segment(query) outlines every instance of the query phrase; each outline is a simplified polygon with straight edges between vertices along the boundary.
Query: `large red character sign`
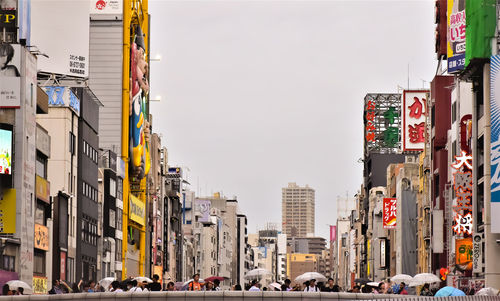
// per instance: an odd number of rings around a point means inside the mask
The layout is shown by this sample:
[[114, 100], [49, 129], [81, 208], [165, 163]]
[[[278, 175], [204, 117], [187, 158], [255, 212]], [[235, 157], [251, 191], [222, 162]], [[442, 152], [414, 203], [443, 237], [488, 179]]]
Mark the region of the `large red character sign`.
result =
[[397, 216], [397, 199], [395, 198], [384, 198], [383, 201], [383, 227], [386, 229], [392, 229], [396, 228]]
[[456, 202], [453, 206], [453, 231], [458, 235], [472, 235], [473, 231], [472, 204], [472, 171], [473, 167], [472, 162], [472, 156], [461, 150], [461, 155], [455, 157], [455, 162], [450, 166], [457, 171], [453, 175], [453, 182], [456, 198]]
[[425, 120], [427, 113], [427, 97], [428, 91], [404, 91], [403, 94], [403, 136], [404, 136], [403, 143], [403, 151], [422, 151], [425, 143], [425, 131], [426, 129]]

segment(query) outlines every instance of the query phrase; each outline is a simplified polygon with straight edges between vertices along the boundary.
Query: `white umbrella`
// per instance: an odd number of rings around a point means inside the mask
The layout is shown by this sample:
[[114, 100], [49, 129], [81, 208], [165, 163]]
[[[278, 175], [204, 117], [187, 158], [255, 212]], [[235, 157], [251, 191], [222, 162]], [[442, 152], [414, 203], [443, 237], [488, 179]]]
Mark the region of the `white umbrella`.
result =
[[109, 287], [112, 282], [116, 280], [116, 278], [112, 277], [107, 277], [102, 279], [97, 283], [107, 291], [109, 290]]
[[412, 276], [405, 274], [398, 274], [390, 278], [391, 282], [399, 283], [403, 282], [408, 283], [414, 278]]
[[483, 288], [476, 293], [475, 294], [475, 295], [486, 296], [497, 296], [499, 292], [499, 290], [489, 287], [485, 287], [487, 288]]
[[23, 288], [24, 292], [22, 293], [27, 294], [32, 294], [32, 288], [26, 283], [22, 281], [18, 280], [12, 280], [5, 283], [10, 286], [9, 287], [10, 290], [16, 290], [20, 287]]
[[433, 274], [429, 273], [421, 273], [423, 274], [418, 274], [413, 277], [409, 284], [410, 287], [413, 287], [426, 284], [427, 283], [434, 283], [441, 282], [441, 279], [437, 276]]
[[[189, 284], [189, 283], [194, 281], [194, 279], [191, 279], [183, 283], [183, 287]], [[200, 278], [198, 282], [200, 283], [204, 283], [204, 279], [202, 279]]]
[[272, 283], [267, 286], [270, 288], [277, 289], [281, 291], [281, 285], [279, 283], [275, 282], [276, 283]]
[[380, 283], [378, 282], [368, 282], [367, 285], [373, 287], [378, 287]]
[[249, 280], [252, 279], [261, 279], [265, 277], [273, 275], [272, 272], [269, 271], [265, 269], [259, 268], [258, 268], [248, 272], [245, 276], [245, 279]]
[[323, 275], [319, 273], [315, 272], [307, 272], [295, 278], [295, 282], [301, 283], [314, 279], [318, 282], [326, 282], [327, 278]]
[[153, 282], [150, 278], [142, 276], [138, 276], [140, 277], [135, 277], [134, 280], [136, 280], [138, 282], [142, 282], [147, 281], [145, 282], [151, 283]]

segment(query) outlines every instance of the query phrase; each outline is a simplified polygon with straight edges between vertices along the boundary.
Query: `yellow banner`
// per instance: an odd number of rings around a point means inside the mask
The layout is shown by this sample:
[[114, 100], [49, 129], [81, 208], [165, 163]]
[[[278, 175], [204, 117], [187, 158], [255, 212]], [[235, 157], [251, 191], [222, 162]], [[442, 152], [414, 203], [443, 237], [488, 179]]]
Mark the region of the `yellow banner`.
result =
[[129, 201], [130, 199], [129, 208], [129, 216], [131, 220], [143, 226], [145, 225], [145, 203], [143, 202], [138, 198], [131, 194], [129, 194]]
[[37, 175], [36, 178], [36, 197], [41, 200], [46, 202], [46, 203], [50, 204], [50, 196], [49, 198], [50, 192], [50, 185], [48, 181], [41, 177]]
[[2, 197], [0, 197], [0, 233], [5, 234], [12, 234], [16, 232], [16, 189], [5, 189]]
[[34, 242], [34, 246], [35, 248], [47, 251], [49, 250], [49, 233], [48, 228], [42, 225], [36, 224], [35, 223]]
[[36, 294], [47, 294], [47, 279], [48, 278], [44, 277], [33, 276], [33, 293]]

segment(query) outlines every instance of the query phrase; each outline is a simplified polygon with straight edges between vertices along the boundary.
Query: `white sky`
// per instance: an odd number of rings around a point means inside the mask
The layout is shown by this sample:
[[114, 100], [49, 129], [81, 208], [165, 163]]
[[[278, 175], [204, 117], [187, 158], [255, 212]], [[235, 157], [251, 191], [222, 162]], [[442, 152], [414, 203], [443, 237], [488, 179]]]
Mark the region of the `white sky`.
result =
[[237, 196], [242, 213], [247, 214], [251, 233], [271, 222], [281, 225], [281, 188], [292, 182], [302, 185], [308, 184], [316, 190], [316, 235], [329, 238], [328, 224], [336, 223], [336, 196], [354, 195], [362, 182], [362, 164], [356, 162], [362, 155], [363, 137], [362, 116], [364, 95], [369, 92], [397, 92], [397, 85], [406, 87], [409, 63], [411, 88], [427, 87], [434, 76], [437, 64], [434, 52], [434, 1], [237, 1], [170, 1], [150, 0], [151, 28], [151, 56], [162, 55], [161, 62], [151, 62], [151, 98], [161, 95], [161, 102], [152, 102], [153, 131], [163, 134], [163, 143], [169, 149], [169, 164], [189, 168], [188, 177], [194, 191], [207, 195], [221, 190], [228, 197]]

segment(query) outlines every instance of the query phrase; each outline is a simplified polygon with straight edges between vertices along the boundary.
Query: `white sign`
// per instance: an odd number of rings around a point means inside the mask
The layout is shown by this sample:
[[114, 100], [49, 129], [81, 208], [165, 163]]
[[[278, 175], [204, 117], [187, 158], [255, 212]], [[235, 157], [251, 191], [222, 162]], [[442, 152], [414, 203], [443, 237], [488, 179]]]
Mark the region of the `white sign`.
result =
[[90, 14], [120, 14], [120, 16], [123, 12], [123, 1], [121, 0], [90, 0]]
[[417, 90], [419, 91], [404, 91], [403, 94], [402, 110], [403, 120], [403, 129], [402, 127], [403, 135], [403, 151], [423, 151], [425, 144], [425, 128], [426, 130], [425, 120], [427, 113], [427, 95], [430, 91]]
[[385, 268], [386, 266], [386, 241], [385, 239], [381, 239], [380, 242], [380, 266], [381, 268]]
[[473, 238], [473, 252], [472, 256], [473, 262], [473, 273], [482, 273], [482, 266], [483, 268], [482, 259], [482, 238], [480, 234], [476, 234]]
[[0, 108], [20, 108], [21, 101], [20, 96], [21, 82], [20, 71], [22, 51], [20, 44], [12, 44], [2, 43], [0, 46]]
[[84, 78], [88, 77], [89, 53], [89, 28], [90, 24], [89, 11], [89, 4], [88, 0], [74, 0], [70, 1], [62, 0], [53, 0], [49, 1], [41, 0], [32, 0], [31, 17], [31, 35], [32, 45], [36, 45], [39, 51], [50, 57], [38, 56], [38, 69], [43, 72], [66, 75]]

